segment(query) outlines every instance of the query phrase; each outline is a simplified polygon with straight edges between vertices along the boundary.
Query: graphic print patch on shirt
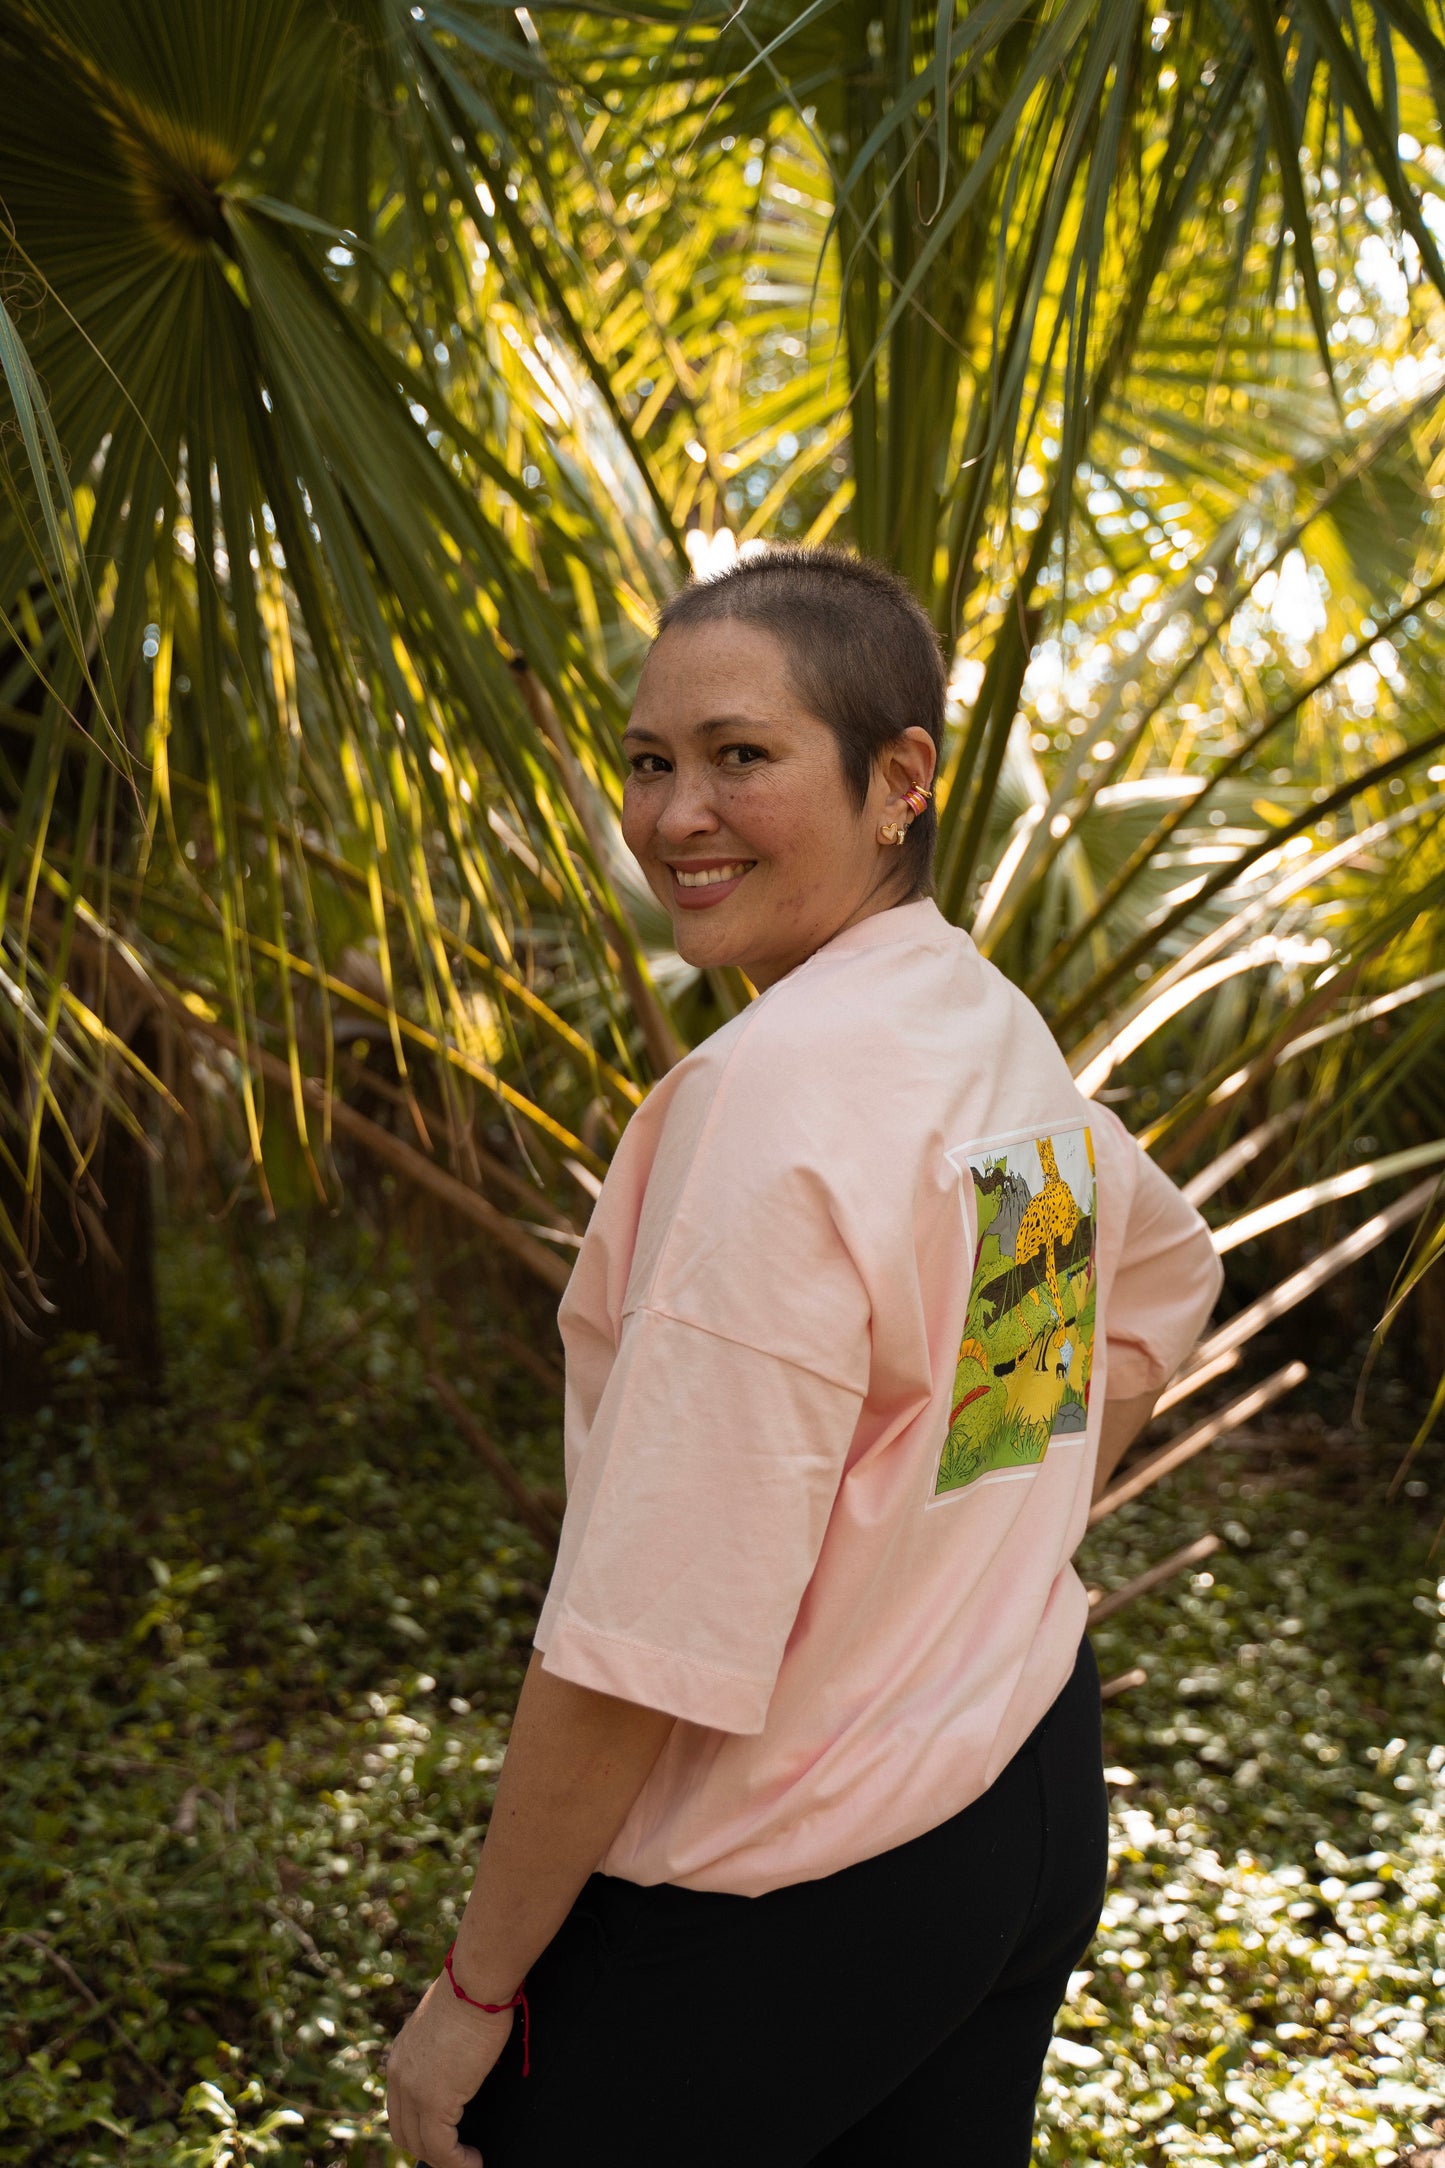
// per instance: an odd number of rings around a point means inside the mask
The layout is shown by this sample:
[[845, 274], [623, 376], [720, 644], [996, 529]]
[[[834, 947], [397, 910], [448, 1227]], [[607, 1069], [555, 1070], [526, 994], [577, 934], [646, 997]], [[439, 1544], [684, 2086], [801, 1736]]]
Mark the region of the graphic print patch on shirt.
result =
[[1094, 1344], [1097, 1192], [1091, 1131], [1082, 1125], [1025, 1138], [969, 1148], [956, 1158], [961, 1177], [972, 1182], [978, 1231], [966, 1321], [955, 1373], [948, 1430], [942, 1446], [933, 1495], [942, 1498], [993, 1472], [1017, 1470], [1042, 1460], [1052, 1439], [1080, 1438], [1085, 1433]]

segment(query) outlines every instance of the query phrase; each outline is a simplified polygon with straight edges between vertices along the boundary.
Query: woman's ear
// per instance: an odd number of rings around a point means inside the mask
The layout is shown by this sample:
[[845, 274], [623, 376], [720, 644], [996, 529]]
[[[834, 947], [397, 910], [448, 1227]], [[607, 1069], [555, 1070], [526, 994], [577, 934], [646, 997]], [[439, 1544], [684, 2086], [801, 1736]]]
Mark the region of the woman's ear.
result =
[[878, 764], [890, 796], [903, 797], [911, 788], [920, 787], [926, 791], [932, 789], [937, 763], [937, 749], [930, 733], [920, 726], [911, 726], [879, 752]]

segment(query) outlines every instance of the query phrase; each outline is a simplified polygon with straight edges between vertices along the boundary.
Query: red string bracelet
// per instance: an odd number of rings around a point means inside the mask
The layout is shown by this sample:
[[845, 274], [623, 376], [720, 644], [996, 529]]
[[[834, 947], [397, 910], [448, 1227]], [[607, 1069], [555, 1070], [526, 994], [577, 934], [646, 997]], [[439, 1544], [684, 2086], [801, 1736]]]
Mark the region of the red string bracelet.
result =
[[444, 1969], [456, 1997], [469, 2005], [489, 2014], [497, 2014], [520, 2007], [523, 2020], [523, 2078], [530, 2076], [530, 2014], [524, 1981], [511, 1998], [504, 2003], [491, 2003], [479, 2001], [467, 1994], [455, 1978], [452, 1962], [455, 1942], [447, 1951], [444, 1961]]

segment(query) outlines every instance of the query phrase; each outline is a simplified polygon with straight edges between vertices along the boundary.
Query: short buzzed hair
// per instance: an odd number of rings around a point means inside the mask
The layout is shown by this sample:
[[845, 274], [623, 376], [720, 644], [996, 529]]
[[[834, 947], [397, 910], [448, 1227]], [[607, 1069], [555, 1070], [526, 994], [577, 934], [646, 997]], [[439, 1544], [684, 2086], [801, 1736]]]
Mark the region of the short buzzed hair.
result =
[[[865, 802], [875, 761], [884, 748], [911, 726], [923, 727], [941, 747], [947, 674], [937, 634], [914, 593], [900, 577], [880, 563], [834, 548], [782, 545], [740, 559], [718, 574], [691, 580], [664, 606], [657, 633], [732, 620], [769, 632], [782, 644], [798, 694], [837, 739], [845, 784], [858, 807]], [[909, 876], [908, 900], [930, 894], [937, 822], [933, 800], [911, 824], [899, 858]]]

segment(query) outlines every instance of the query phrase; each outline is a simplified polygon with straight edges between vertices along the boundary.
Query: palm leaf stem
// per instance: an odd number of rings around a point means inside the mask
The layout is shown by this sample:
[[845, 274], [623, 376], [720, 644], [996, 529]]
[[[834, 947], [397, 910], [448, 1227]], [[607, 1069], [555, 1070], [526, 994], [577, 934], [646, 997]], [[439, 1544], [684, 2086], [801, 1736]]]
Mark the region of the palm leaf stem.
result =
[[[1267, 1079], [1268, 1075], [1314, 1051], [1320, 1043], [1364, 1026], [1435, 989], [1436, 975], [1429, 975], [1317, 1027], [1301, 1029], [1314, 1015], [1329, 1015], [1370, 963], [1389, 952], [1419, 911], [1428, 907], [1429, 891], [1412, 890], [1399, 908], [1373, 927], [1369, 941], [1341, 958], [1335, 974], [1284, 1015], [1271, 1016], [1244, 1047], [1232, 1049], [1140, 1136], [1151, 1152], [1166, 1138], [1174, 1139], [1159, 1156], [1166, 1168], [1185, 1163], [1197, 1144], [1225, 1118], [1229, 1103]], [[1445, 792], [1389, 816], [1295, 869], [1204, 938], [1157, 979], [1141, 1002], [1190, 973], [1267, 916], [1277, 919], [1281, 907], [1304, 888], [1320, 884], [1337, 868], [1352, 862], [1374, 842], [1425, 818], [1445, 803]], [[1306, 1139], [1302, 1130], [1271, 1179], [1278, 1179], [1301, 1149]], [[1339, 1120], [1347, 1105], [1335, 1094], [1328, 1103], [1328, 1119]], [[1076, 1058], [1092, 1058], [1102, 1042], [1097, 1038], [1076, 1051]]]
[[[326, 1091], [320, 1079], [306, 1078], [304, 1088], [307, 1099], [320, 1110], [324, 1105], [332, 1127], [350, 1138], [378, 1160], [482, 1230], [554, 1293], [564, 1292], [571, 1268], [547, 1249], [519, 1223], [489, 1203], [476, 1189], [442, 1168], [436, 1161]], [[170, 1010], [177, 1020], [241, 1059], [241, 1044], [234, 1034], [177, 1003]], [[290, 1075], [286, 1062], [254, 1045], [246, 1055], [261, 1077], [289, 1089]]]
[[1286, 1106], [1271, 1114], [1235, 1140], [1189, 1180], [1179, 1185], [1187, 1201], [1200, 1208], [1230, 1182], [1235, 1175], [1258, 1159], [1304, 1110], [1307, 1102], [1296, 1098]]
[[[1382, 435], [1346, 462], [1327, 488], [1229, 589], [1200, 634], [1121, 735], [1114, 754], [1088, 779], [1077, 798], [1069, 798], [1084, 752], [1074, 753], [1050, 798], [1041, 827], [1050, 831], [1052, 815], [1065, 812], [1073, 829], [1092, 808], [1100, 790], [1125, 769], [1149, 729], [1192, 672], [1218, 642], [1242, 603], [1306, 533], [1412, 424], [1423, 410], [1437, 405], [1441, 394], [1436, 386]], [[1114, 875], [1089, 913], [1055, 946], [1026, 982], [1025, 990], [1036, 1000], [1150, 863], [1155, 852], [1197, 807], [1196, 799], [1186, 813], [1180, 809], [1146, 839]], [[1147, 664], [1147, 650], [1142, 648], [1139, 657], [1113, 684], [1096, 726], [1104, 737], [1118, 724], [1127, 688], [1137, 682]], [[1014, 872], [1014, 883], [1026, 869], [1044, 878], [1066, 837], [1051, 838], [1040, 846], [1043, 858], [1027, 853]], [[1202, 560], [1210, 563], [1232, 539], [1243, 515], [1237, 512]], [[996, 919], [995, 939], [1001, 939], [1022, 909], [1022, 895]], [[1419, 607], [1425, 596], [1401, 607], [1391, 624], [1400, 624]], [[1378, 634], [1348, 654], [1337, 668], [1348, 667]], [[1304, 699], [1329, 679], [1325, 677], [1305, 689]], [[1198, 559], [1182, 582], [1187, 588], [1198, 567]]]
[[[87, 1156], [75, 1137], [51, 1077], [56, 1063], [90, 1083], [107, 1110], [139, 1141], [144, 1142], [144, 1131], [136, 1115], [116, 1089], [103, 1067], [87, 1073], [77, 1050], [34, 1004], [29, 994], [0, 963], [0, 993], [13, 1011], [16, 1041], [22, 1045], [27, 1033], [49, 1051], [50, 1065], [43, 1073], [38, 1062], [28, 1067], [23, 1080], [23, 1101], [38, 1102], [40, 1116], [50, 1116], [65, 1141], [75, 1166], [83, 1168]], [[168, 1090], [118, 1034], [112, 1033], [94, 1011], [67, 987], [62, 987], [61, 1009], [84, 1035], [97, 1041], [104, 1055], [116, 1055], [148, 1089], [175, 1104]], [[6, 1153], [6, 1162], [18, 1183], [24, 1179], [24, 1173]], [[44, 976], [55, 984], [53, 972]]]
[[[1023, 572], [1015, 583], [999, 638], [994, 643], [966, 733], [950, 765], [940, 822], [940, 887], [944, 909], [959, 917], [987, 822], [1032, 647], [1037, 610], [1032, 600], [1071, 497], [1073, 467], [1065, 470], [1062, 455]], [[1099, 415], [1131, 357], [1152, 289], [1163, 269], [1183, 215], [1214, 146], [1208, 138], [1196, 144], [1150, 222], [1148, 233], [1134, 260], [1128, 295], [1108, 347], [1088, 389], [1087, 412]], [[950, 543], [957, 552], [952, 580], [959, 583], [965, 548], [971, 562], [980, 529], [977, 519]], [[956, 834], [955, 792], [967, 790], [968, 819], [961, 838]], [[1177, 118], [1168, 149], [1177, 163], [1185, 143]], [[989, 446], [981, 457], [990, 471], [997, 447]], [[1081, 444], [1074, 447], [1074, 464], [1084, 451]]]
[[[538, 1184], [519, 1174], [470, 1136], [466, 1139], [466, 1152], [486, 1181], [504, 1191], [515, 1203], [530, 1208], [541, 1216], [528, 1224], [547, 1227], [552, 1232], [575, 1239], [580, 1238], [577, 1224]], [[337, 1072], [365, 1091], [376, 1095], [405, 1115], [412, 1115], [417, 1104], [412, 1095], [378, 1073], [374, 1066], [350, 1053], [342, 1053], [335, 1064]], [[443, 1110], [421, 1104], [420, 1113], [424, 1130], [444, 1133], [448, 1124]]]
[[1377, 11], [1398, 29], [1425, 67], [1437, 105], [1445, 111], [1445, 47], [1413, 0], [1375, 0]]
[[1201, 1362], [1243, 1344], [1314, 1293], [1331, 1278], [1366, 1255], [1398, 1227], [1427, 1207], [1438, 1191], [1439, 1178], [1431, 1175], [1355, 1228], [1351, 1232], [1230, 1319], [1199, 1345], [1195, 1359]]
[[[968, 880], [987, 826], [1040, 617], [1039, 607], [1024, 600], [1033, 595], [1053, 544], [1057, 517], [1057, 489], [1040, 520], [1023, 570], [1016, 578], [988, 662], [966, 735], [950, 768], [940, 825], [940, 863], [938, 877], [941, 906], [950, 917], [960, 918]], [[968, 815], [960, 833], [952, 814], [956, 792], [967, 792]]]
[[[1226, 1432], [1242, 1428], [1253, 1416], [1304, 1381], [1309, 1373], [1305, 1363], [1294, 1361], [1282, 1367], [1185, 1433], [1132, 1465], [1089, 1509], [1088, 1526], [1095, 1526]], [[1094, 1615], [1105, 1607], [1103, 1603], [1094, 1608]], [[1203, 1350], [1197, 1350], [1197, 1363]]]
[[[1237, 1101], [1316, 1048], [1318, 1031], [1297, 1032], [1298, 1025], [1334, 1006], [1373, 960], [1390, 952], [1397, 935], [1392, 926], [1347, 961], [1326, 985], [1317, 987], [1286, 1015], [1272, 1017], [1241, 1047], [1231, 1050], [1161, 1118], [1141, 1130], [1139, 1140], [1167, 1171], [1187, 1164], [1195, 1149], [1216, 1129]], [[1261, 1196], [1286, 1176], [1309, 1143], [1312, 1132], [1306, 1119], [1316, 1101], [1302, 1098], [1271, 1117], [1229, 1147], [1185, 1187], [1192, 1201], [1200, 1202], [1263, 1149], [1281, 1127], [1295, 1124], [1289, 1149], [1275, 1162]], [[1313, 1130], [1348, 1120], [1353, 1102], [1371, 1085], [1368, 1077], [1342, 1094], [1337, 1090], [1321, 1108]], [[1386, 996], [1320, 1028], [1336, 1037], [1374, 1022], [1392, 997]], [[1388, 1067], [1391, 1057], [1385, 1055], [1376, 1068]]]
[[1221, 1255], [1264, 1232], [1393, 1177], [1438, 1164], [1445, 1156], [1445, 1140], [1438, 1139], [1386, 1155], [1339, 1174], [1323, 1179], [1258, 1206], [1213, 1230], [1215, 1248]]
[[[1073, 1050], [1075, 1058], [1084, 1062], [1100, 1051], [1106, 1040], [1169, 989], [1242, 940], [1266, 918], [1277, 924], [1282, 909], [1304, 890], [1320, 886], [1335, 870], [1360, 863], [1367, 850], [1408, 827], [1428, 821], [1445, 803], [1445, 792], [1437, 792], [1378, 820], [1320, 852], [1310, 854], [1246, 898], [1230, 916], [1220, 921], [1156, 974], [1119, 1015], [1108, 1019]], [[1338, 958], [1339, 970], [1331, 985], [1340, 991], [1344, 975], [1385, 947], [1406, 928], [1395, 923], [1396, 913], [1371, 926], [1369, 945]], [[1412, 891], [1405, 906], [1408, 913], [1422, 907], [1421, 892]], [[1291, 1027], [1299, 1018], [1295, 1009], [1288, 1020]]]
[[[428, 1156], [334, 1096], [318, 1078], [306, 1078], [304, 1085], [307, 1100], [319, 1109], [325, 1104], [334, 1128], [350, 1137], [370, 1154], [485, 1232], [555, 1293], [564, 1291], [571, 1269], [518, 1223]], [[286, 1062], [262, 1048], [242, 1041], [222, 1024], [192, 1009], [179, 992], [145, 973], [122, 948], [116, 953], [141, 999], [188, 1032], [197, 1033], [234, 1057], [248, 1062], [260, 1079], [277, 1084], [289, 1093], [290, 1072]], [[102, 939], [84, 928], [79, 937], [88, 941]]]
[[1328, 55], [1334, 75], [1401, 223], [1419, 250], [1421, 262], [1440, 294], [1445, 298], [1445, 264], [1441, 261], [1434, 234], [1422, 215], [1420, 206], [1401, 169], [1398, 147], [1398, 127], [1391, 128], [1373, 95], [1359, 57], [1346, 40], [1331, 0], [1302, 0], [1303, 11], [1308, 14], [1313, 32]]
[[1263, 80], [1267, 113], [1286, 218], [1293, 233], [1294, 260], [1299, 271], [1315, 336], [1332, 394], [1343, 419], [1343, 408], [1335, 374], [1317, 262], [1314, 253], [1310, 213], [1305, 200], [1298, 115], [1301, 102], [1307, 101], [1310, 75], [1302, 64], [1303, 99], [1292, 98], [1285, 74], [1285, 61], [1276, 30], [1277, 11], [1270, 0], [1245, 0], [1256, 60]]
[[[491, 983], [584, 1062], [599, 1081], [627, 1103], [629, 1109], [639, 1104], [643, 1095], [638, 1085], [609, 1063], [581, 1033], [513, 973], [445, 925], [440, 930], [443, 943], [453, 955], [486, 976]], [[370, 892], [366, 872], [303, 834], [286, 831], [286, 838], [306, 859], [346, 885], [362, 893]], [[237, 813], [242, 824], [264, 833], [268, 826], [266, 815], [242, 804]], [[378, 892], [386, 910], [399, 913], [404, 909], [402, 898], [383, 882]], [[191, 778], [177, 775], [174, 781], [188, 791], [200, 792], [203, 787]], [[534, 858], [531, 866], [543, 878]]]
[[[474, 179], [447, 142], [447, 150], [452, 179], [480, 232], [496, 234], [496, 217], [505, 224], [516, 263], [527, 265], [558, 325], [564, 329], [628, 449], [680, 571], [687, 563], [682, 537], [654, 467], [620, 399], [613, 376], [597, 351], [595, 339], [569, 300], [544, 251], [532, 248], [520, 204], [514, 204], [503, 188], [493, 194], [497, 217], [487, 215]], [[475, 135], [465, 109], [467, 101], [454, 75], [442, 65], [433, 47], [428, 54], [437, 71], [431, 78], [438, 100], [448, 117], [453, 132]]]
[[[1209, 876], [1193, 894], [1150, 923], [1100, 970], [1054, 1017], [1054, 1028], [1066, 1035], [1118, 980], [1128, 973], [1178, 927], [1242, 875], [1252, 863], [1346, 807], [1365, 790], [1385, 784], [1445, 744], [1445, 728], [1410, 743], [1402, 751], [1335, 789]], [[1160, 823], [1151, 844], [1156, 850], [1227, 776], [1237, 770], [1263, 740], [1290, 718], [1310, 697], [1368, 649], [1374, 639], [1355, 644], [1272, 715], [1205, 778], [1202, 790]], [[1386, 622], [1396, 628], [1417, 606], [1411, 603]], [[1421, 601], [1445, 590], [1444, 577], [1422, 592]], [[1102, 897], [1093, 917], [1102, 916]], [[1128, 864], [1132, 867], [1140, 855], [1136, 850]]]
[[[534, 1020], [590, 1066], [598, 1080], [633, 1108], [644, 1096], [638, 1085], [604, 1059], [591, 1043], [522, 980], [451, 929], [443, 928], [441, 934], [451, 954], [485, 975], [506, 997], [517, 1002]], [[280, 842], [339, 882], [363, 894], [370, 892], [365, 871], [313, 839], [292, 823], [282, 827], [257, 808], [241, 803], [235, 809], [238, 825]], [[36, 736], [43, 725], [35, 715], [0, 701], [0, 722], [7, 731]], [[167, 779], [172, 789], [206, 803], [205, 783], [173, 769]], [[379, 894], [388, 911], [399, 913], [404, 909], [402, 898], [383, 882]], [[194, 880], [182, 852], [179, 837], [173, 836], [175, 862]], [[90, 865], [90, 872], [102, 879], [106, 871], [104, 862]], [[131, 903], [132, 916], [139, 907], [139, 888]], [[529, 853], [531, 870], [542, 878], [541, 870]], [[171, 900], [157, 907], [168, 912], [176, 908]], [[196, 922], [216, 931], [214, 925], [196, 915]], [[68, 863], [63, 852], [57, 858]]]
[[[290, 970], [388, 1027], [389, 1031], [487, 1089], [495, 1098], [599, 1177], [606, 1172], [606, 1163], [558, 1120], [465, 1050], [397, 1011], [394, 1006], [331, 974], [304, 955], [291, 951], [286, 955]], [[229, 932], [238, 950], [278, 965], [282, 956], [275, 945], [243, 924]], [[208, 1005], [208, 997], [200, 989], [153, 974], [156, 983], [194, 1014], [184, 996]], [[105, 926], [82, 900], [79, 905], [90, 940], [116, 947], [116, 930]], [[214, 935], [218, 930], [214, 921], [190, 912], [173, 898], [166, 903], [167, 912]], [[45, 883], [63, 899], [72, 891], [56, 864], [46, 863]], [[128, 947], [117, 947], [133, 977], [147, 979], [147, 969]], [[253, 1009], [253, 1029], [263, 1028]]]
[[[678, 393], [706, 455], [705, 469], [721, 501], [728, 481], [720, 463], [712, 426], [702, 408], [697, 378], [687, 354], [658, 305], [653, 282], [633, 246], [624, 219], [606, 179], [597, 166], [569, 103], [562, 101], [563, 121], [588, 185], [595, 194], [626, 275], [673, 374]], [[524, 18], [524, 31], [540, 56], [543, 52], [539, 33], [530, 18]], [[675, 545], [676, 525], [669, 519], [665, 529]]]

